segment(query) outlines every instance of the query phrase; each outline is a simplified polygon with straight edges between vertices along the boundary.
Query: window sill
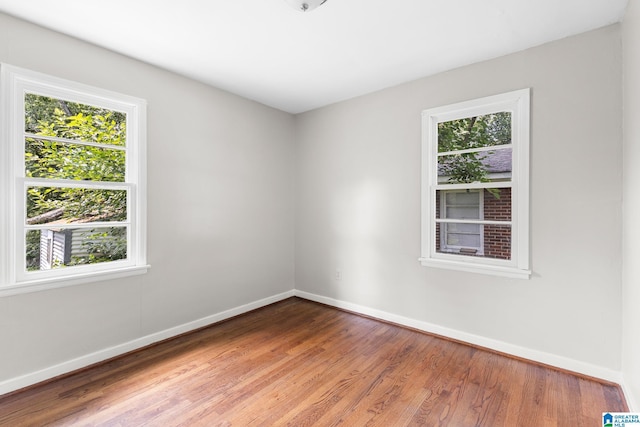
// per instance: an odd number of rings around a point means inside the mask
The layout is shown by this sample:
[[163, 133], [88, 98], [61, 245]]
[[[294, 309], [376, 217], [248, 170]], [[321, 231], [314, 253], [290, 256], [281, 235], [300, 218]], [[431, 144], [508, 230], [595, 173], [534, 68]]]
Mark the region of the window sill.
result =
[[138, 266], [122, 268], [117, 270], [92, 272], [57, 277], [53, 278], [25, 281], [10, 285], [0, 287], [0, 297], [16, 295], [77, 285], [101, 281], [121, 278], [145, 274], [150, 269], [149, 265]]
[[423, 266], [430, 267], [476, 273], [490, 275], [512, 278], [525, 279], [529, 279], [532, 272], [528, 270], [519, 269], [514, 267], [510, 267], [473, 263], [458, 261], [424, 258], [419, 258], [419, 260]]

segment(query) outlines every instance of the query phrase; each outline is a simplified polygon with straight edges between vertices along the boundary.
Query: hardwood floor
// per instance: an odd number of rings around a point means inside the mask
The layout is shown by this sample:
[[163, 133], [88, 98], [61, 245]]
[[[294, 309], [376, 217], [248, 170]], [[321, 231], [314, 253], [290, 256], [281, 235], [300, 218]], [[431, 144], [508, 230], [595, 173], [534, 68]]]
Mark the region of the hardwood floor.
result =
[[352, 314], [301, 299], [293, 298], [233, 319], [124, 356], [60, 379], [0, 398], [0, 426], [264, 426], [279, 425], [302, 426], [488, 426], [600, 426], [603, 411], [628, 411], [619, 387], [585, 378]]

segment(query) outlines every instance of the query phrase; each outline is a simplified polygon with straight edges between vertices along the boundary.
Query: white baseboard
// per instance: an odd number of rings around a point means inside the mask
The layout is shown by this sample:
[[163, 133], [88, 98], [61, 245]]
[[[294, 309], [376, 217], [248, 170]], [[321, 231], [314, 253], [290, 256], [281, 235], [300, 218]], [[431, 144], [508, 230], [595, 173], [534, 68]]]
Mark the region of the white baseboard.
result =
[[529, 360], [600, 379], [618, 384], [622, 384], [622, 376], [620, 372], [569, 358], [519, 346], [488, 338], [405, 317], [359, 305], [298, 290], [294, 290], [295, 296], [386, 321], [434, 334], [479, 346]]
[[149, 335], [115, 346], [92, 353], [37, 371], [0, 382], [0, 395], [4, 394], [86, 367], [166, 339], [206, 326], [294, 296], [294, 291], [292, 290], [280, 294], [256, 301], [231, 309]]

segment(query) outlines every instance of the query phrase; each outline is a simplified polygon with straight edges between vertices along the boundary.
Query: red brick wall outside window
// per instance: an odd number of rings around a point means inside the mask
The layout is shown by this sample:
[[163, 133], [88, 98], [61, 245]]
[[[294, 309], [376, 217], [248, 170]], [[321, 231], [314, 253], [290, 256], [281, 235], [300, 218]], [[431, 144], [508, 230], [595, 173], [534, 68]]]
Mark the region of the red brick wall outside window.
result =
[[[484, 256], [489, 258], [510, 259], [511, 253], [511, 225], [502, 226], [490, 225], [484, 225]], [[496, 220], [511, 221], [511, 188], [502, 188], [499, 193], [500, 197], [498, 198], [484, 189], [484, 220]]]

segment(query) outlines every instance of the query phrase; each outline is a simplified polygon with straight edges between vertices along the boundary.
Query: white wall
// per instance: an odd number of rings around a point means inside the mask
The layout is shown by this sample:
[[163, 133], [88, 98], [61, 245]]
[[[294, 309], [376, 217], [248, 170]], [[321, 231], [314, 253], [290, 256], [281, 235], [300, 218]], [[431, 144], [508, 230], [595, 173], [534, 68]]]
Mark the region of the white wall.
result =
[[[327, 301], [403, 319], [465, 338], [590, 374], [615, 379], [620, 369], [621, 239], [621, 66], [620, 27], [616, 25], [507, 56], [447, 72], [299, 115], [297, 123], [296, 289]], [[532, 87], [531, 144], [531, 232], [533, 277], [528, 281], [420, 267], [420, 171], [421, 111], [428, 108], [527, 87]]]
[[10, 17], [0, 13], [0, 61], [146, 99], [148, 103], [148, 238], [150, 273], [139, 277], [0, 298], [0, 393], [7, 381], [202, 318], [292, 290], [294, 285], [293, 194], [293, 156], [294, 118], [290, 115]]
[[622, 321], [623, 327], [622, 368], [625, 382], [627, 398], [635, 410], [640, 410], [640, 262], [640, 248], [638, 244], [640, 240], [640, 174], [640, 107], [640, 4], [636, 1], [630, 1], [623, 25], [623, 102], [624, 120], [623, 170], [624, 174], [623, 199], [623, 296], [622, 301], [623, 317]]

